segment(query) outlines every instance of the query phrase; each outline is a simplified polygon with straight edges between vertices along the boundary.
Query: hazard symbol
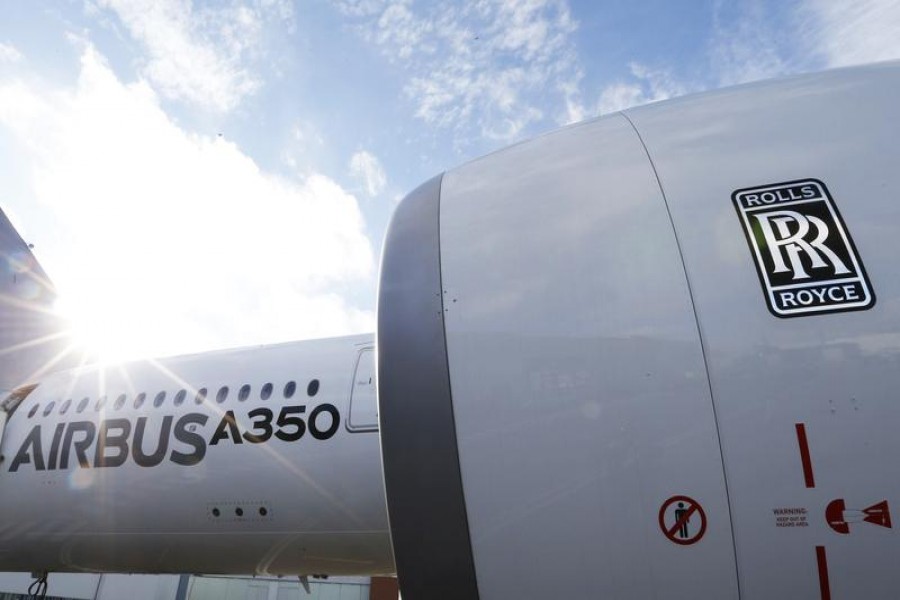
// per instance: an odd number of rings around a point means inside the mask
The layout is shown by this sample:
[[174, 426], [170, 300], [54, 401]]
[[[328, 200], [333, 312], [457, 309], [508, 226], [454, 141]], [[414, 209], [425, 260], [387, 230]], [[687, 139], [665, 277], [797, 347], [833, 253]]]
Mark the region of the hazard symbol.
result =
[[892, 528], [891, 518], [887, 501], [882, 501], [863, 509], [847, 509], [844, 498], [834, 500], [827, 505], [825, 512], [826, 521], [833, 530], [842, 534], [850, 534], [850, 523], [866, 522], [886, 528]]
[[690, 545], [699, 541], [705, 533], [707, 525], [705, 512], [698, 502], [689, 497], [680, 495], [669, 498], [664, 502], [659, 512], [659, 525], [665, 536], [675, 544], [684, 545]]

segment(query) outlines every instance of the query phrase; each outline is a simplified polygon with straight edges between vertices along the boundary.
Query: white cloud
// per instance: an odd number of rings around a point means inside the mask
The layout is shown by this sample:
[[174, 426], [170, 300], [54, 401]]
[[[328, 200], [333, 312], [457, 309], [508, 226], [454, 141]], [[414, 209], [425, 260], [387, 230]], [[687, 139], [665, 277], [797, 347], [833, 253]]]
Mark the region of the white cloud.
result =
[[646, 95], [642, 85], [634, 83], [617, 82], [609, 85], [602, 90], [597, 107], [598, 114], [605, 114], [622, 110], [631, 107], [640, 105], [646, 103]]
[[36, 206], [45, 220], [42, 258], [71, 312], [103, 330], [107, 350], [132, 355], [171, 353], [228, 345], [268, 342], [371, 330], [374, 324], [372, 312], [348, 305], [339, 294], [350, 285], [374, 286], [374, 258], [356, 199], [328, 177], [312, 174], [298, 183], [266, 174], [234, 145], [220, 138], [193, 134], [178, 128], [159, 107], [156, 95], [145, 83], [122, 84], [94, 49], [88, 47], [82, 56], [80, 77], [75, 88], [44, 88], [0, 75], [0, 124], [20, 145], [16, 151], [31, 169], [29, 207]]
[[415, 116], [429, 124], [455, 130], [460, 138], [469, 137], [473, 129], [483, 137], [506, 141], [520, 136], [526, 128], [549, 117], [555, 119], [554, 124], [570, 120], [577, 112], [578, 83], [582, 75], [578, 65], [573, 36], [577, 27], [565, 0], [481, 0], [459, 4], [441, 4], [423, 8], [407, 0], [339, 0], [335, 5], [356, 23], [364, 38], [379, 47], [388, 59], [405, 70], [408, 76], [404, 91], [415, 107]]
[[333, 0], [333, 4], [345, 15], [357, 17], [369, 17], [375, 15], [384, 10], [385, 7], [389, 0]]
[[679, 81], [667, 71], [659, 69], [652, 69], [638, 63], [629, 64], [632, 80], [617, 82], [606, 87], [601, 93], [596, 108], [596, 113], [603, 114], [619, 111], [631, 107], [667, 99], [685, 94], [690, 90], [685, 84]]
[[353, 154], [350, 161], [350, 172], [353, 177], [358, 179], [362, 184], [367, 194], [371, 197], [376, 196], [384, 190], [387, 181], [383, 167], [377, 157], [365, 150], [360, 150]]
[[250, 5], [234, 2], [219, 9], [195, 9], [190, 0], [96, 0], [98, 6], [114, 11], [133, 37], [143, 45], [147, 54], [142, 73], [164, 97], [182, 100], [221, 111], [231, 110], [247, 95], [257, 90], [261, 84], [252, 64], [262, 42], [263, 25], [267, 17], [290, 20], [290, 7], [283, 2], [268, 1]]
[[314, 123], [307, 121], [296, 121], [290, 130], [290, 135], [286, 140], [280, 154], [282, 163], [288, 167], [294, 173], [300, 175], [307, 175], [316, 171], [325, 147], [325, 141], [321, 133]]
[[292, 137], [294, 141], [302, 145], [323, 146], [324, 140], [321, 134], [315, 126], [311, 123], [296, 123], [291, 131]]
[[20, 61], [23, 57], [16, 47], [10, 44], [0, 42], [0, 63], [15, 63]]
[[561, 124], [569, 124], [581, 121], [589, 116], [581, 98], [580, 84], [583, 77], [583, 73], [579, 67], [571, 79], [561, 84], [560, 89], [563, 95], [564, 101], [563, 107], [557, 117], [557, 121]]
[[[713, 34], [710, 46], [710, 63], [715, 79], [714, 84], [718, 87], [772, 78], [794, 71], [798, 67], [786, 58], [786, 49], [796, 52], [800, 35], [785, 37], [782, 33], [795, 30], [789, 18], [775, 23], [768, 7], [757, 0], [747, 0], [738, 4], [719, 1], [715, 5]], [[783, 46], [788, 41], [788, 47]]]
[[[710, 62], [716, 77], [715, 84], [721, 86], [766, 79], [799, 72], [900, 58], [900, 0], [856, 0], [852, 2], [837, 2], [830, 0], [804, 0], [781, 15], [759, 0], [746, 0], [740, 3], [716, 2], [714, 18], [714, 33], [710, 47]], [[790, 36], [782, 35], [786, 31], [792, 32]]]
[[821, 0], [807, 0], [799, 10], [809, 46], [814, 53], [823, 57], [828, 66], [841, 66], [866, 63], [900, 58], [900, 2], [893, 0], [855, 0], [851, 2], [837, 2]]

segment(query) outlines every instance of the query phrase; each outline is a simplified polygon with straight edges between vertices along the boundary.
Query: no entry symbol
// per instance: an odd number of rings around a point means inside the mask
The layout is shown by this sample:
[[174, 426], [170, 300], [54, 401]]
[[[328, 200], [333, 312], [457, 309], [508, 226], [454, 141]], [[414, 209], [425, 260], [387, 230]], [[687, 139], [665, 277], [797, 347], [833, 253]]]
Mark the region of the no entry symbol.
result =
[[662, 531], [669, 540], [678, 545], [690, 545], [699, 541], [705, 533], [707, 525], [705, 512], [698, 502], [689, 497], [680, 495], [669, 498], [664, 502], [659, 512], [659, 524]]

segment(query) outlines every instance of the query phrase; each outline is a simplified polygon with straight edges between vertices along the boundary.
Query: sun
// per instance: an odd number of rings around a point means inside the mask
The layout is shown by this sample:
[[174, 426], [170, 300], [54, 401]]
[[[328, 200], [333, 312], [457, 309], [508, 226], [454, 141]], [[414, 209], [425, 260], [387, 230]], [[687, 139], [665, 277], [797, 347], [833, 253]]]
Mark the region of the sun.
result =
[[129, 325], [130, 316], [126, 307], [112, 303], [98, 301], [94, 298], [77, 294], [72, 294], [58, 297], [54, 309], [69, 327], [72, 347], [85, 356], [89, 357], [88, 362], [98, 362], [104, 364], [114, 364], [145, 356], [145, 350], [140, 343], [140, 335], [136, 327]]

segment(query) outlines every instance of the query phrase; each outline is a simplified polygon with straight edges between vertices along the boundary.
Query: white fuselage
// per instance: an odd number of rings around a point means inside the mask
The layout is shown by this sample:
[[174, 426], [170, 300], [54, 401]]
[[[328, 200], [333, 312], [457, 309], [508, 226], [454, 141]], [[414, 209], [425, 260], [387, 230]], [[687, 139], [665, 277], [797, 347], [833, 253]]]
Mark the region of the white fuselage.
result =
[[393, 566], [386, 515], [375, 406], [372, 336], [353, 336], [73, 370], [45, 377], [11, 416], [2, 441], [0, 471], [0, 570], [249, 573], [296, 574], [391, 573]]

